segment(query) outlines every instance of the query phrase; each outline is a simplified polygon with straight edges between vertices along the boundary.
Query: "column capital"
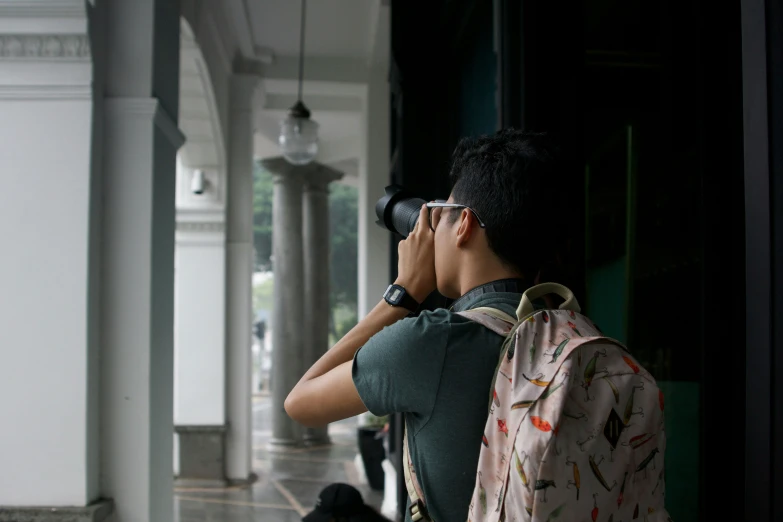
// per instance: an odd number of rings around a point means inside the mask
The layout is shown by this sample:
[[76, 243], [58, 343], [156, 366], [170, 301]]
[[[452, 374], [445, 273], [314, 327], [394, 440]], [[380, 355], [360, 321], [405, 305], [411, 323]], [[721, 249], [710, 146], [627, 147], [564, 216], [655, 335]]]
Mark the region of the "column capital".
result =
[[246, 112], [251, 111], [257, 107], [263, 106], [263, 100], [260, 100], [262, 103], [259, 106], [257, 98], [263, 98], [263, 90], [260, 81], [260, 77], [256, 75], [239, 73], [232, 73], [230, 77], [231, 105], [232, 111], [239, 111]]
[[304, 181], [303, 176], [302, 166], [292, 165], [282, 156], [276, 156], [276, 157], [261, 159], [262, 166], [272, 175], [274, 183], [289, 182], [296, 182], [301, 183]]
[[328, 193], [328, 185], [332, 182], [340, 180], [344, 175], [342, 172], [317, 162], [307, 165], [312, 167], [303, 175], [304, 179], [306, 192], [321, 192]]
[[326, 165], [316, 162], [305, 165], [294, 165], [290, 163], [281, 156], [268, 158], [261, 161], [263, 167], [272, 174], [275, 182], [280, 182], [286, 180], [297, 181], [304, 184], [306, 191], [325, 191], [329, 183], [339, 180], [343, 177], [343, 173]]

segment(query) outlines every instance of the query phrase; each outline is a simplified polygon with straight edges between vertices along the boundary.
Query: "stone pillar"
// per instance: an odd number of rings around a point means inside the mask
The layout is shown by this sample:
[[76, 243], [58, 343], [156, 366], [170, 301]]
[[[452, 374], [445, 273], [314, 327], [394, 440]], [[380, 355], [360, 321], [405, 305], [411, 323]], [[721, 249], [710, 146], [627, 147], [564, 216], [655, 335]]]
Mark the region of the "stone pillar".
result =
[[252, 329], [253, 325], [252, 308], [252, 277], [254, 257], [253, 239], [253, 98], [258, 78], [251, 75], [234, 74], [231, 78], [228, 153], [228, 178], [226, 266], [226, 315], [227, 333], [226, 340], [227, 386], [226, 390], [228, 430], [226, 444], [226, 476], [233, 481], [247, 481], [252, 479]]
[[274, 185], [273, 208], [273, 267], [275, 283], [272, 324], [272, 370], [271, 374], [272, 402], [272, 422], [273, 432], [270, 441], [270, 449], [299, 445], [302, 441], [302, 428], [287, 415], [284, 408], [285, 399], [304, 372], [303, 354], [305, 314], [304, 302], [303, 215], [303, 181], [301, 169], [290, 164], [281, 156], [261, 161], [263, 165], [273, 176]]
[[99, 421], [100, 278], [101, 175], [98, 133], [102, 112], [102, 94], [93, 89], [93, 62], [88, 27], [89, 8], [83, 0], [52, 2], [21, 2], [0, 0], [0, 183], [0, 233], [4, 246], [0, 264], [0, 368], [4, 369], [0, 385], [0, 416], [4, 427], [0, 436], [0, 503], [0, 513], [1, 520], [105, 520], [112, 503], [90, 504], [102, 497], [99, 468], [101, 453]]
[[105, 112], [102, 127], [95, 130], [103, 137], [103, 212], [101, 242], [101, 352], [100, 363], [101, 494], [115, 500], [118, 521], [173, 521], [172, 476], [174, 275], [176, 154], [184, 139], [177, 126], [179, 88], [180, 7], [178, 0], [101, 0], [95, 6], [106, 11], [92, 25], [105, 33], [92, 47], [104, 55], [97, 68], [104, 77]]
[[[342, 178], [343, 174], [321, 164], [314, 163], [303, 168], [305, 184], [304, 191], [304, 242], [303, 246], [305, 287], [304, 294], [307, 298], [304, 304], [304, 340], [303, 351], [304, 371], [317, 361], [328, 349], [328, 341], [330, 306], [329, 294], [330, 282], [330, 240], [328, 184]], [[329, 444], [328, 426], [304, 429], [304, 442], [313, 445]]]

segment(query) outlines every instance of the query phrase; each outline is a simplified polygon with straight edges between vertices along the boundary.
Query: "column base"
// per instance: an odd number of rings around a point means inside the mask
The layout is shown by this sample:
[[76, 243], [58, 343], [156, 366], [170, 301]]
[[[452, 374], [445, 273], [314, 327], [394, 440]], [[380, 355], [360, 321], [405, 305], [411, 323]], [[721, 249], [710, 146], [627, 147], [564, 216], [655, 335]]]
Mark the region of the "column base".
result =
[[256, 473], [252, 472], [247, 478], [243, 479], [228, 479], [229, 486], [242, 487], [249, 486], [257, 482], [259, 477]]
[[321, 428], [306, 428], [303, 433], [303, 437], [305, 446], [322, 446], [331, 445], [331, 440], [328, 434], [328, 427]]
[[301, 448], [303, 444], [301, 440], [291, 439], [271, 438], [268, 442], [266, 447], [268, 452], [277, 453], [282, 453], [287, 452]]
[[176, 478], [176, 485], [180, 487], [224, 487], [230, 483], [225, 474], [225, 443], [226, 425], [200, 426], [189, 426], [177, 425], [175, 431], [179, 437], [179, 474]]
[[176, 477], [174, 483], [174, 488], [194, 488], [219, 489], [233, 487], [238, 487], [242, 488], [253, 484], [258, 481], [258, 475], [252, 472], [246, 479], [239, 479], [191, 479], [180, 477]]
[[220, 489], [228, 487], [230, 484], [227, 479], [197, 479], [187, 478], [180, 476], [176, 476], [174, 479], [174, 488], [192, 488], [215, 489]]
[[101, 522], [109, 519], [114, 510], [114, 504], [112, 500], [100, 500], [84, 507], [0, 507], [0, 522]]

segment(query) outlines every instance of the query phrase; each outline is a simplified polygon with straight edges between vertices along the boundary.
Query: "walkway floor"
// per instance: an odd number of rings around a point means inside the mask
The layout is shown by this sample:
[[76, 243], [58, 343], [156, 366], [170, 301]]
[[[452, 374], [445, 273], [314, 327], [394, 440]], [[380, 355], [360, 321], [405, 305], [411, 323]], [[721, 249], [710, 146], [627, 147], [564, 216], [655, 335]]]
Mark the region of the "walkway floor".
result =
[[266, 451], [266, 444], [271, 435], [271, 401], [265, 397], [256, 397], [253, 404], [254, 420], [254, 470], [260, 479], [251, 486], [219, 489], [191, 488], [175, 488], [175, 522], [297, 522], [314, 507], [319, 492], [328, 485], [335, 482], [351, 483], [361, 491], [366, 503], [379, 508], [382, 501], [382, 493], [371, 491], [368, 486], [359, 484], [353, 460], [357, 454], [356, 419], [351, 419], [330, 425], [330, 434], [333, 444], [327, 447], [301, 448], [282, 454]]

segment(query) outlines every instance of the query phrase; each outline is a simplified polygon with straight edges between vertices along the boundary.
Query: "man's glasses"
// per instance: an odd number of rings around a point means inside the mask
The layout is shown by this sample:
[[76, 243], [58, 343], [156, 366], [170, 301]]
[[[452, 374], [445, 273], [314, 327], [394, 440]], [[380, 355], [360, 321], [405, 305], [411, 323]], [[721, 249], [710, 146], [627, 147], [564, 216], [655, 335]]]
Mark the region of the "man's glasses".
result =
[[453, 203], [448, 203], [442, 200], [436, 200], [438, 201], [427, 203], [426, 205], [428, 209], [429, 221], [429, 227], [434, 232], [444, 212], [444, 209], [467, 209], [474, 215], [481, 228], [485, 228], [485, 225], [475, 210], [465, 205]]

